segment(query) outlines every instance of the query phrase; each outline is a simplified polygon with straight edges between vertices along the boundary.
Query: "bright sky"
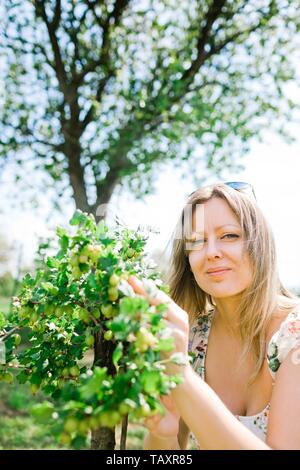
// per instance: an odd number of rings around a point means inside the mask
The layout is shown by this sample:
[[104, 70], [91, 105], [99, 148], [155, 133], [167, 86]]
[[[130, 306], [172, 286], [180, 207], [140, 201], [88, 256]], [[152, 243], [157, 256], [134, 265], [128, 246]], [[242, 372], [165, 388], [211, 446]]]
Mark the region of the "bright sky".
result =
[[[225, 180], [250, 181], [254, 186], [258, 201], [273, 229], [277, 245], [279, 269], [283, 283], [289, 288], [300, 288], [300, 245], [299, 241], [300, 225], [300, 211], [299, 207], [300, 197], [300, 141], [291, 145], [285, 143], [278, 137], [271, 135], [266, 143], [253, 143], [250, 153], [244, 158], [245, 170], [238, 174], [227, 174]], [[134, 229], [138, 224], [155, 226], [161, 233], [151, 235], [148, 246], [150, 251], [156, 249], [163, 250], [169, 239], [187, 195], [195, 189], [193, 183], [187, 179], [181, 180], [179, 170], [170, 169], [158, 178], [156, 185], [157, 191], [155, 195], [149, 196], [143, 202], [134, 200], [132, 196], [123, 194], [122, 197], [113, 197], [111, 204], [111, 214], [117, 213], [127, 225]], [[32, 211], [24, 212], [5, 210], [3, 197], [1, 203], [5, 215], [1, 215], [1, 231], [6, 237], [8, 241], [14, 242], [15, 248], [23, 244], [24, 248], [23, 263], [28, 265], [32, 259], [36, 244], [36, 234], [45, 235], [49, 232], [45, 225], [44, 218], [47, 211], [47, 201], [40, 199], [46, 209], [36, 214]], [[52, 220], [53, 227], [57, 224], [62, 224], [68, 221], [73, 211], [72, 207], [66, 207], [64, 218]], [[16, 259], [17, 251], [13, 257]]]

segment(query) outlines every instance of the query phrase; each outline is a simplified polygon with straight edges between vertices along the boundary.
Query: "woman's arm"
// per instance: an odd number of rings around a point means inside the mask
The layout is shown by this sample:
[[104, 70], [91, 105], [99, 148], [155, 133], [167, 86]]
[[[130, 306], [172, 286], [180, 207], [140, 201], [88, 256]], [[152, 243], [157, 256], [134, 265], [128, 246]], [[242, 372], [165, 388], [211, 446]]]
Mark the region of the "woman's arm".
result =
[[[179, 366], [167, 361], [166, 372], [171, 375], [179, 373], [183, 375], [183, 383], [177, 386], [171, 393], [179, 415], [194, 434], [200, 445], [201, 449], [269, 449], [271, 448], [237, 420], [211, 388], [194, 372], [190, 365]], [[183, 310], [166, 294], [158, 289], [153, 293], [143, 283], [134, 277], [128, 280], [136, 292], [142, 295], [153, 305], [168, 303], [168, 309], [164, 315], [167, 325], [171, 330], [175, 345], [174, 352], [187, 356], [188, 352], [189, 323], [187, 313]], [[170, 359], [167, 352], [166, 357]]]
[[194, 372], [190, 366], [186, 366], [184, 374], [184, 382], [178, 386], [172, 391], [172, 395], [179, 411], [189, 429], [191, 429], [199, 443], [201, 449], [236, 450], [270, 450], [270, 447], [266, 444], [237, 420], [211, 388]]

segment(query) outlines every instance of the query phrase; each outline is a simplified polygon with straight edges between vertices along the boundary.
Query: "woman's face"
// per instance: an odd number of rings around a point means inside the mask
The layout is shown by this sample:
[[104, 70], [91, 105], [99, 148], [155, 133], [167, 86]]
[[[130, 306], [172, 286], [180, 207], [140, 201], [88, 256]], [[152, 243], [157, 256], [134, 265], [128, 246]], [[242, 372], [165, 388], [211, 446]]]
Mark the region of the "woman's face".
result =
[[239, 294], [250, 285], [252, 277], [252, 271], [249, 254], [244, 250], [245, 241], [242, 235], [242, 229], [238, 220], [226, 202], [220, 198], [214, 198], [203, 204], [198, 204], [193, 214], [193, 222], [191, 242], [188, 247], [190, 251], [189, 256], [189, 262], [196, 281], [200, 288], [214, 298], [223, 298], [233, 296]]

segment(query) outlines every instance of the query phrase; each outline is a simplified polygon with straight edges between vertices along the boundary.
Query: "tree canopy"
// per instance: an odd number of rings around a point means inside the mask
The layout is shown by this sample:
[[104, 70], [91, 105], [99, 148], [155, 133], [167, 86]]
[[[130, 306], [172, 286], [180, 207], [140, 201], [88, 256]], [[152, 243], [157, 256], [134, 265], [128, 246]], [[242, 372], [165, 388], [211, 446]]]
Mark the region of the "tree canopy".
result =
[[116, 187], [125, 184], [138, 198], [152, 191], [154, 172], [171, 160], [176, 166], [185, 160], [192, 174], [199, 178], [196, 167], [200, 162], [219, 175], [223, 168], [236, 166], [251, 137], [261, 135], [262, 130], [269, 127], [283, 133], [296, 104], [286, 94], [284, 85], [295, 78], [295, 50], [299, 29], [299, 0], [183, 0], [179, 3], [175, 0], [3, 0], [4, 19], [1, 33], [2, 79], [5, 86], [1, 92], [0, 147], [2, 165], [14, 160], [21, 165], [32, 158], [34, 168], [45, 170], [60, 195], [71, 187], [77, 208], [94, 213], [99, 205], [108, 203]]

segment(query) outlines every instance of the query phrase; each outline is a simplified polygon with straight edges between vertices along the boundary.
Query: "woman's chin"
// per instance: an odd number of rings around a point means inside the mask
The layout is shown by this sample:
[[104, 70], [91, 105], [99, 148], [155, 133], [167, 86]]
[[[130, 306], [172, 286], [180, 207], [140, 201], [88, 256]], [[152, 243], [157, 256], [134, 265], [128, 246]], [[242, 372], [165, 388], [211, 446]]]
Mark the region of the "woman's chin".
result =
[[233, 297], [240, 294], [242, 291], [243, 290], [231, 289], [212, 289], [208, 292], [207, 290], [206, 292], [209, 293], [210, 296], [216, 299], [224, 298], [228, 298]]

